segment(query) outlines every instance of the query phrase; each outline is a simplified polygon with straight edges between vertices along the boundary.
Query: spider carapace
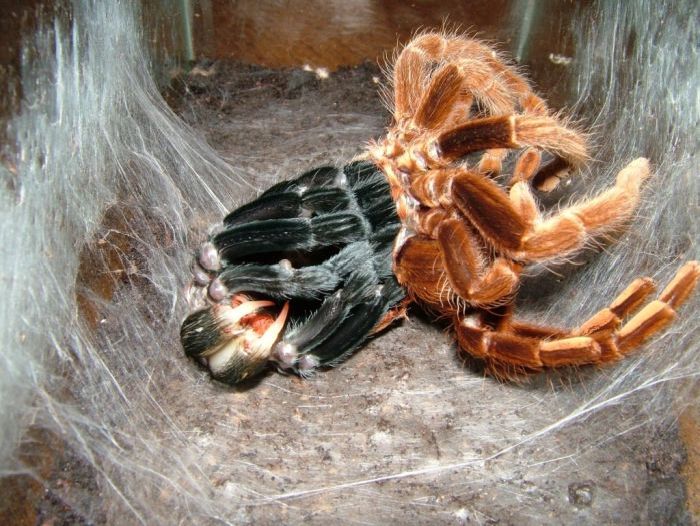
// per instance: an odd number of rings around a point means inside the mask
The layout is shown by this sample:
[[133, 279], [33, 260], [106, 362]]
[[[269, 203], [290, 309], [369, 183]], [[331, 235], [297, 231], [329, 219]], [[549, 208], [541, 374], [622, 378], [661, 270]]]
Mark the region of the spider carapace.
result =
[[513, 319], [513, 303], [523, 269], [528, 265], [568, 259], [597, 237], [620, 229], [633, 215], [651, 167], [645, 158], [634, 159], [618, 173], [615, 184], [594, 197], [549, 215], [541, 215], [534, 191], [548, 191], [588, 160], [586, 138], [559, 115], [553, 114], [519, 73], [483, 42], [457, 35], [427, 33], [415, 37], [396, 57], [391, 72], [393, 123], [384, 138], [370, 145], [365, 156], [343, 167], [322, 167], [274, 186], [252, 202], [228, 214], [221, 229], [202, 246], [195, 264], [193, 297], [204, 298], [205, 307], [194, 312], [183, 323], [181, 337], [186, 354], [203, 359], [216, 379], [232, 383], [247, 379], [273, 361], [279, 368], [305, 376], [319, 367], [337, 363], [363, 343], [367, 337], [404, 315], [407, 302], [416, 301], [451, 323], [460, 350], [483, 361], [487, 372], [501, 379], [513, 379], [551, 367], [601, 364], [618, 360], [671, 322], [700, 279], [700, 265], [695, 260], [684, 264], [655, 300], [647, 301], [655, 287], [651, 278], [637, 278], [604, 309], [573, 330], [533, 325]]

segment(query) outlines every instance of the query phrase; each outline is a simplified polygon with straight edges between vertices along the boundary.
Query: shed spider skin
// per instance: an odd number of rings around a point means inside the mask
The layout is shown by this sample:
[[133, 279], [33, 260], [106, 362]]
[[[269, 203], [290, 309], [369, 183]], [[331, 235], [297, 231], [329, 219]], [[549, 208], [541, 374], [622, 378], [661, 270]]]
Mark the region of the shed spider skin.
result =
[[[620, 359], [668, 325], [700, 279], [700, 263], [686, 262], [655, 300], [643, 304], [655, 288], [651, 278], [637, 278], [605, 308], [573, 330], [527, 324], [513, 319], [513, 304], [523, 269], [533, 263], [550, 263], [569, 259], [597, 237], [620, 230], [638, 207], [643, 184], [651, 176], [648, 160], [639, 157], [620, 170], [614, 185], [596, 195], [548, 216], [541, 214], [534, 190], [549, 191], [588, 160], [586, 137], [549, 109], [525, 79], [485, 43], [458, 35], [427, 33], [415, 37], [397, 56], [390, 74], [393, 122], [385, 137], [370, 144], [365, 158], [340, 169], [324, 167], [275, 186], [225, 218], [223, 229], [202, 246], [194, 272], [194, 282], [206, 287], [211, 306], [188, 317], [182, 327], [182, 342], [188, 355], [206, 358], [214, 377], [234, 384], [260, 370], [268, 360], [280, 367], [305, 376], [319, 366], [336, 364], [373, 333], [405, 314], [406, 301], [415, 301], [451, 323], [460, 350], [484, 362], [486, 372], [500, 379], [515, 380], [547, 368], [609, 363]], [[286, 302], [276, 321], [268, 311], [271, 301]], [[271, 257], [282, 254], [282, 261], [270, 265]], [[312, 305], [295, 313], [296, 305]], [[292, 321], [283, 329], [289, 311]]]
[[[392, 274], [391, 261], [392, 245], [400, 225], [385, 177], [373, 163], [360, 160], [340, 168], [329, 166], [312, 170], [291, 181], [284, 181], [270, 188], [253, 201], [233, 211], [224, 219], [222, 228], [202, 246], [194, 266], [193, 304], [199, 306], [201, 296], [206, 296], [205, 306], [189, 315], [181, 327], [181, 340], [187, 355], [204, 361], [215, 379], [232, 384], [246, 380], [262, 370], [269, 361], [282, 370], [306, 376], [319, 367], [337, 364], [367, 339], [405, 312], [404, 292]], [[274, 314], [275, 306], [283, 302], [281, 312]]]

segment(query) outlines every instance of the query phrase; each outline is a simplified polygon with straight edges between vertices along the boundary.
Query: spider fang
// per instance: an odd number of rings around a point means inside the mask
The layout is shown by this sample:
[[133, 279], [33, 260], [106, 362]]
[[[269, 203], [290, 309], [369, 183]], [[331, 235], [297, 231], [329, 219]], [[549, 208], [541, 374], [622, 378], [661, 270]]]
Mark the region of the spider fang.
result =
[[235, 295], [229, 303], [219, 303], [190, 315], [182, 325], [181, 338], [186, 354], [203, 360], [209, 368], [214, 378], [231, 383], [240, 382], [258, 372], [266, 363], [287, 319], [289, 306], [286, 302], [276, 319], [263, 309], [275, 306], [274, 302], [267, 300], [254, 301], [244, 295]]

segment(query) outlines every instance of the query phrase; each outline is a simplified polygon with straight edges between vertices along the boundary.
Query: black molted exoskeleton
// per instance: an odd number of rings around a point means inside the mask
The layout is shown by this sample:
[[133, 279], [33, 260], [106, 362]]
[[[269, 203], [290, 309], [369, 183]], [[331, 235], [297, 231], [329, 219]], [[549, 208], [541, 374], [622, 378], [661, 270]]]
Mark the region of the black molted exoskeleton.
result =
[[[404, 292], [392, 274], [392, 246], [400, 226], [388, 185], [382, 172], [372, 162], [356, 161], [341, 168], [329, 166], [309, 171], [297, 178], [274, 185], [253, 201], [231, 212], [223, 221], [223, 227], [201, 248], [196, 280], [207, 287], [211, 307], [190, 315], [183, 324], [181, 335], [186, 353], [206, 360], [216, 379], [235, 383], [257, 372], [270, 360], [281, 369], [306, 376], [320, 366], [334, 365], [358, 348], [404, 298]], [[251, 351], [250, 319], [232, 314], [231, 299], [241, 297], [263, 303], [288, 304], [286, 324], [275, 337], [261, 335]], [[246, 330], [247, 338], [239, 338]]]

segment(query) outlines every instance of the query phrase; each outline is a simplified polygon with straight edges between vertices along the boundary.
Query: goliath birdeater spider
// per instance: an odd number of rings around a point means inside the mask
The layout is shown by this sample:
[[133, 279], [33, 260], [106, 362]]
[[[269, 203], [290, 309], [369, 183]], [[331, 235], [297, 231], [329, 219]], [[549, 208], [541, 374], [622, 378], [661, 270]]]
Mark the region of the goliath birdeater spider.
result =
[[[417, 36], [398, 54], [391, 71], [393, 121], [385, 137], [371, 144], [364, 159], [340, 169], [323, 168], [277, 185], [224, 219], [224, 228], [201, 248], [194, 281], [206, 286], [212, 306], [189, 316], [182, 326], [182, 341], [187, 354], [206, 358], [215, 378], [237, 383], [262, 368], [269, 359], [283, 369], [305, 375], [317, 367], [335, 363], [405, 311], [404, 295], [451, 322], [460, 350], [483, 361], [487, 372], [505, 380], [553, 367], [609, 363], [620, 359], [669, 324], [700, 279], [700, 265], [695, 260], [684, 264], [656, 300], [643, 305], [655, 287], [650, 278], [635, 279], [610, 305], [573, 330], [522, 323], [513, 318], [513, 302], [525, 266], [570, 258], [594, 238], [620, 229], [631, 217], [638, 204], [644, 181], [652, 175], [646, 158], [635, 159], [618, 173], [615, 185], [590, 198], [550, 215], [542, 215], [534, 191], [548, 191], [588, 160], [586, 137], [549, 109], [524, 78], [485, 43], [456, 35], [428, 33]], [[276, 320], [266, 309], [284, 305]]]

